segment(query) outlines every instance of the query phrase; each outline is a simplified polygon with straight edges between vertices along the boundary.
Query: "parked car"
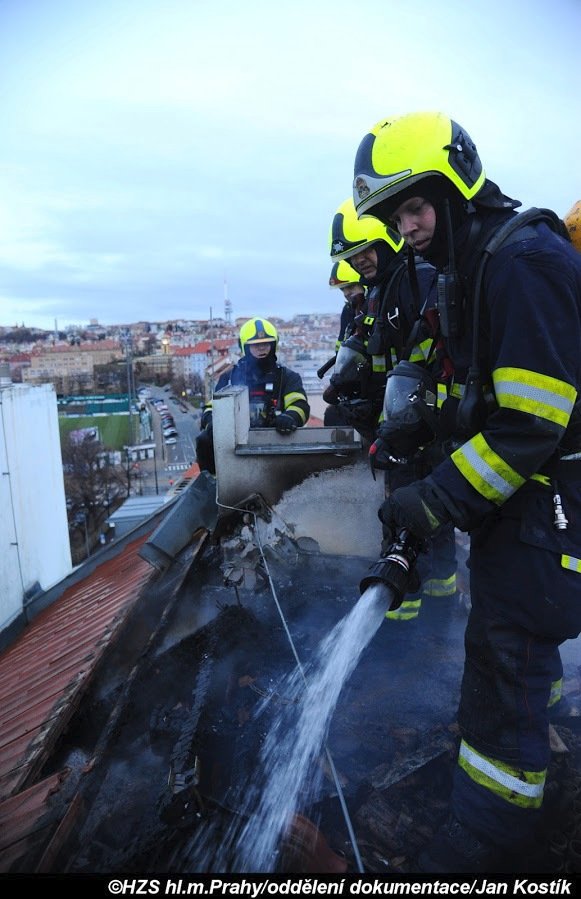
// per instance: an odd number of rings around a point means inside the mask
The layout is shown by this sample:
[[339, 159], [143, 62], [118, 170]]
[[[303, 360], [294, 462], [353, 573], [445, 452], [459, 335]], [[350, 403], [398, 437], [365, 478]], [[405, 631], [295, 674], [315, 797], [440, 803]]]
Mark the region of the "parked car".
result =
[[168, 445], [173, 445], [177, 443], [177, 439], [174, 435], [173, 437], [169, 437], [165, 438], [165, 444]]
[[163, 434], [164, 438], [177, 436], [178, 434], [177, 430], [174, 428], [168, 428], [163, 430]]

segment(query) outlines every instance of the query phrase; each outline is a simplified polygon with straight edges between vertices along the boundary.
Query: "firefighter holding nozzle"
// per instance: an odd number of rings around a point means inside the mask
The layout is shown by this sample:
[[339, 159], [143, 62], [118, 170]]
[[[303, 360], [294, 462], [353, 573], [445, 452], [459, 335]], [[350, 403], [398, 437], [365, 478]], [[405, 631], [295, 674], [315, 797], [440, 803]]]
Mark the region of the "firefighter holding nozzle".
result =
[[[379, 518], [394, 536], [405, 530], [417, 540], [431, 539], [449, 524], [470, 534], [470, 577], [471, 607], [465, 634], [465, 662], [458, 716], [461, 738], [448, 819], [418, 858], [419, 871], [442, 873], [515, 871], [517, 852], [534, 851], [536, 827], [543, 813], [543, 794], [550, 755], [549, 710], [558, 699], [562, 670], [558, 646], [581, 632], [581, 255], [572, 247], [562, 221], [549, 209], [515, 210], [522, 204], [509, 198], [487, 177], [475, 145], [465, 129], [442, 113], [412, 113], [384, 122], [364, 136], [355, 159], [354, 200], [358, 215], [371, 214], [396, 227], [408, 246], [436, 267], [438, 274], [438, 336], [453, 367], [437, 417], [438, 439], [448, 452], [428, 475], [396, 490], [380, 505]], [[427, 429], [433, 421], [429, 396], [434, 387], [412, 384], [413, 401], [407, 405], [424, 413], [422, 420]], [[393, 377], [393, 402], [406, 397], [405, 387], [398, 393]], [[404, 401], [399, 414], [410, 412]]]

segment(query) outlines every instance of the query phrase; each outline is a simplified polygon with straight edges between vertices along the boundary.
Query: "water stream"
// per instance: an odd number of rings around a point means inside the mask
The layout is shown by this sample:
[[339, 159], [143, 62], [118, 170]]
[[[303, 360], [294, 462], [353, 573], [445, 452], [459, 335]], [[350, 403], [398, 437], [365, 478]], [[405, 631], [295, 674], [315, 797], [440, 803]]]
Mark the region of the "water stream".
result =
[[288, 704], [276, 718], [266, 736], [262, 749], [258, 770], [246, 794], [242, 817], [245, 823], [230, 834], [223, 848], [234, 860], [234, 867], [230, 861], [230, 873], [271, 872], [276, 870], [280, 843], [294, 816], [317, 799], [323, 775], [321, 759], [330, 725], [341, 691], [355, 668], [363, 651], [379, 628], [391, 599], [387, 586], [373, 585], [363, 595], [348, 614], [337, 624], [320, 644], [313, 660], [307, 668], [297, 669], [277, 688], [280, 694], [297, 702]]

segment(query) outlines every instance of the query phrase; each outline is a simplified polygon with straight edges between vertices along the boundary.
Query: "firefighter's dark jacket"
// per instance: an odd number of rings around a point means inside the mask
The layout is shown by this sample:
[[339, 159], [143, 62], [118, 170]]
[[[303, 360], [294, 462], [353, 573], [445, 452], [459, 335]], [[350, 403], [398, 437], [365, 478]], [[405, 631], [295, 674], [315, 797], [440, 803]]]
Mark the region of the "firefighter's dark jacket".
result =
[[418, 258], [415, 265], [418, 291], [418, 297], [414, 292], [408, 276], [408, 269], [405, 259], [396, 259], [395, 263], [390, 267], [384, 280], [370, 290], [363, 308], [363, 321], [369, 335], [382, 323], [385, 330], [384, 344], [391, 356], [392, 365], [401, 359], [404, 348], [411, 331], [427, 301], [430, 306], [435, 302], [436, 272], [432, 266]]
[[[241, 359], [230, 371], [225, 373], [219, 378], [215, 390], [217, 391], [229, 386], [246, 385], [249, 389], [250, 402], [254, 404], [264, 402], [267, 414], [264, 418], [263, 426], [273, 426], [275, 412], [284, 412], [294, 417], [298, 427], [305, 425], [310, 415], [310, 409], [300, 374], [278, 363], [274, 356], [267, 367], [262, 367], [247, 358]], [[212, 401], [204, 407], [201, 423], [201, 428], [206, 428], [211, 423], [212, 413]]]
[[[500, 247], [487, 263], [480, 303], [480, 364], [484, 382], [488, 384], [491, 408], [480, 431], [462, 442], [429, 475], [432, 483], [460, 529], [471, 531], [504, 504], [527, 480], [542, 478], [561, 456], [581, 450], [578, 425], [581, 383], [581, 254], [544, 223], [528, 226], [524, 236]], [[461, 394], [471, 360], [473, 324], [470, 320], [471, 308], [469, 304], [467, 325], [461, 338], [446, 341], [454, 363], [454, 382], [449, 388], [448, 404]], [[460, 261], [460, 276], [473, 276], [474, 260]], [[561, 463], [565, 477], [580, 462]], [[563, 534], [578, 534], [579, 524]]]
[[[437, 274], [433, 266], [421, 260], [416, 263], [417, 295], [411, 285], [405, 260], [397, 259], [382, 282], [371, 289], [362, 310], [362, 326], [367, 352], [372, 361], [372, 376], [369, 389], [372, 396], [378, 398], [379, 410], [382, 406], [386, 375], [404, 356], [415, 362], [427, 363], [433, 351], [430, 326], [421, 320], [420, 313], [435, 305]], [[415, 334], [412, 347], [408, 343], [412, 334]], [[417, 322], [421, 327], [417, 330], [413, 330]]]

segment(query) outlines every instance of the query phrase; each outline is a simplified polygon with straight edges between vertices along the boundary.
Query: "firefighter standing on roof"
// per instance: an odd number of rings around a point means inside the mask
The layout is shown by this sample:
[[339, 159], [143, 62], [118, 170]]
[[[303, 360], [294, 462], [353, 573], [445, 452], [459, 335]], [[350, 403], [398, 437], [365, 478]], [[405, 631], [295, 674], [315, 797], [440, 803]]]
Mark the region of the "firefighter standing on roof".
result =
[[[239, 343], [243, 357], [232, 369], [221, 376], [216, 386], [216, 391], [232, 385], [246, 385], [249, 391], [250, 428], [273, 427], [281, 434], [288, 435], [306, 423], [311, 412], [300, 375], [277, 362], [276, 351], [278, 344], [278, 333], [273, 324], [265, 319], [252, 318], [240, 328]], [[196, 441], [197, 459], [201, 469], [215, 473], [212, 421], [212, 401], [204, 407], [201, 422], [202, 429]]]
[[[530, 842], [541, 807], [549, 757], [548, 711], [558, 694], [560, 669], [559, 644], [581, 632], [581, 462], [581, 402], [581, 257], [572, 247], [554, 213], [523, 225], [494, 249], [488, 243], [514, 216], [519, 203], [505, 196], [485, 174], [475, 146], [464, 128], [440, 113], [420, 113], [399, 117], [362, 140], [355, 160], [354, 197], [358, 214], [370, 213], [396, 226], [408, 244], [439, 269], [438, 311], [443, 338], [455, 367], [454, 382], [441, 414], [450, 453], [426, 478], [394, 492], [381, 506], [380, 517], [394, 532], [406, 527], [418, 537], [430, 537], [448, 522], [471, 535], [470, 566], [472, 606], [465, 636], [466, 657], [458, 719], [462, 736], [451, 802], [451, 816], [419, 859], [420, 870], [428, 872], [489, 872], [502, 870], [503, 856]], [[489, 259], [483, 271], [479, 271], [485, 245]]]
[[[364, 399], [370, 409], [364, 419], [360, 415], [354, 420], [347, 415], [343, 421], [325, 418], [325, 424], [351, 423], [371, 443], [375, 437], [382, 410], [387, 375], [403, 357], [429, 367], [441, 367], [432, 333], [433, 326], [424, 315], [435, 302], [435, 268], [419, 259], [410, 272], [403, 241], [391, 226], [386, 227], [371, 215], [359, 220], [351, 196], [338, 209], [332, 221], [329, 240], [331, 258], [336, 261], [347, 259], [368, 286], [368, 294], [358, 319], [356, 337], [348, 339], [336, 362], [336, 372], [331, 378], [331, 387], [341, 393], [342, 383], [352, 371], [355, 359], [368, 358], [356, 365], [362, 382], [357, 396], [361, 396], [360, 406], [347, 402], [348, 410], [361, 408]], [[417, 618], [422, 604], [422, 594], [432, 597], [432, 609], [440, 598], [447, 602], [456, 597], [456, 551], [454, 529], [450, 524], [433, 542], [429, 556], [422, 556], [419, 563], [422, 591], [408, 595], [398, 609], [387, 613], [389, 619], [410, 620]], [[433, 448], [429, 448], [413, 463], [396, 465], [385, 472], [386, 494], [428, 472], [433, 461]], [[346, 359], [345, 367], [340, 366], [344, 355]]]
[[358, 367], [358, 384], [352, 382], [350, 367], [345, 379], [340, 365], [336, 365], [335, 371], [331, 378], [331, 385], [324, 395], [325, 401], [335, 404], [336, 408], [328, 412], [324, 423], [331, 425], [350, 425], [356, 428], [367, 443], [372, 443], [382, 407], [387, 367], [385, 348], [372, 355], [367, 350], [368, 339], [377, 315], [379, 299], [376, 289], [390, 279], [393, 272], [400, 269], [403, 262], [401, 251], [403, 243], [399, 235], [372, 217], [358, 220], [351, 197], [340, 205], [332, 220], [329, 236], [330, 256], [334, 264], [347, 260], [349, 264], [360, 277], [360, 284], [367, 289], [367, 294], [350, 330], [348, 347], [360, 354], [365, 362]]
[[355, 332], [355, 319], [362, 310], [366, 297], [366, 287], [362, 282], [361, 275], [353, 269], [345, 259], [333, 264], [329, 280], [329, 288], [334, 289], [339, 289], [344, 297], [344, 302], [340, 317], [340, 329], [335, 347], [336, 353], [345, 339]]

